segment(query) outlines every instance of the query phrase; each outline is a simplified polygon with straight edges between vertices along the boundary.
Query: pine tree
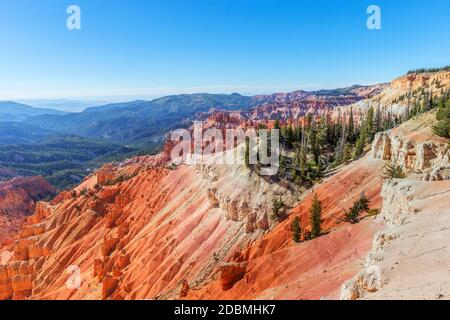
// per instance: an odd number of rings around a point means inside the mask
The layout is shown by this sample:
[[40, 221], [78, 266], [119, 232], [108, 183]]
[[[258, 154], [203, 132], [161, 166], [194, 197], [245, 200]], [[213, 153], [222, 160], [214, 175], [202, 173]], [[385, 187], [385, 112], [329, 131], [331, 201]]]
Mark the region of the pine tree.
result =
[[248, 168], [250, 167], [250, 157], [249, 142], [249, 138], [247, 137], [245, 141], [244, 158], [245, 163], [245, 167]]
[[301, 176], [302, 178], [306, 176], [307, 172], [307, 145], [308, 143], [306, 135], [304, 125], [302, 128], [302, 137], [300, 146], [298, 152], [298, 163], [300, 168]]
[[373, 139], [375, 134], [374, 129], [374, 110], [372, 106], [368, 109], [368, 110], [365, 121], [365, 126], [364, 124], [363, 130], [365, 130], [367, 135], [366, 138], [367, 141], [365, 142], [370, 143]]
[[312, 206], [310, 210], [311, 235], [311, 238], [315, 238], [321, 235], [321, 221], [322, 205], [318, 198], [316, 193], [314, 193], [313, 201], [312, 202]]
[[383, 130], [382, 125], [382, 115], [380, 106], [379, 106], [376, 111], [375, 114], [374, 125], [374, 129], [375, 133], [381, 132]]
[[278, 198], [274, 198], [272, 202], [272, 219], [275, 220], [280, 220], [280, 219], [282, 216], [283, 211], [284, 207], [284, 203], [281, 198], [277, 199]]
[[450, 138], [450, 99], [447, 98], [447, 93], [446, 95], [442, 97], [438, 103], [438, 111], [436, 115], [438, 122], [433, 128], [434, 133], [439, 136], [447, 138]]
[[274, 129], [280, 130], [280, 120], [277, 119], [275, 122], [274, 127]]
[[363, 129], [362, 130], [356, 142], [354, 154], [354, 159], [358, 158], [363, 154], [365, 145], [366, 145], [367, 135], [367, 131]]
[[295, 217], [293, 221], [291, 226], [293, 234], [292, 233], [292, 238], [295, 243], [299, 243], [301, 240], [301, 232], [300, 221], [299, 217]]
[[406, 175], [403, 170], [401, 166], [401, 165], [398, 164], [396, 160], [390, 160], [392, 161], [387, 162], [384, 168], [384, 170], [382, 178], [387, 180], [396, 179], [402, 179], [406, 177]]
[[287, 164], [286, 157], [281, 151], [280, 153], [280, 164], [279, 168], [280, 172], [283, 172], [283, 174], [286, 170]]
[[317, 137], [317, 132], [315, 127], [311, 127], [309, 131], [309, 146], [310, 152], [313, 157], [314, 162], [317, 164], [318, 164], [320, 154], [320, 150]]
[[344, 148], [344, 154], [343, 152], [342, 162], [346, 164], [348, 164], [352, 158], [352, 148], [350, 144], [346, 144]]
[[353, 143], [355, 138], [355, 128], [353, 112], [352, 106], [350, 109], [350, 115], [348, 129], [348, 137], [347, 141]]
[[358, 222], [360, 213], [365, 212], [369, 212], [369, 201], [368, 199], [363, 192], [362, 194], [361, 192], [360, 198], [356, 201], [354, 203], [352, 207], [348, 212], [346, 210], [345, 216], [345, 220], [353, 224]]
[[433, 132], [437, 135], [446, 138], [450, 138], [450, 122], [447, 120], [442, 120], [437, 123], [437, 124], [433, 126]]

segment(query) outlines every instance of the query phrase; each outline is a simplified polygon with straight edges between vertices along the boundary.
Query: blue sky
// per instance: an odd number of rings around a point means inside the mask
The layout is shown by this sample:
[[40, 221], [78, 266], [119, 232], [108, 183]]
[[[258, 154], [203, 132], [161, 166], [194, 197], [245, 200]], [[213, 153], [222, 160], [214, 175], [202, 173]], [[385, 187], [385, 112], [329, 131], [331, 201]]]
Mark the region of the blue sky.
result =
[[[367, 84], [388, 81], [413, 68], [428, 66], [441, 66], [450, 64], [450, 0], [371, 0], [304, 0], [128, 0], [0, 0], [0, 100], [11, 99], [81, 97], [139, 97], [192, 92], [239, 92], [245, 94], [338, 87], [353, 84]], [[70, 32], [66, 27], [66, 8], [72, 4], [80, 5], [82, 30]], [[379, 5], [382, 13], [382, 30], [368, 30], [366, 8], [371, 4]]]

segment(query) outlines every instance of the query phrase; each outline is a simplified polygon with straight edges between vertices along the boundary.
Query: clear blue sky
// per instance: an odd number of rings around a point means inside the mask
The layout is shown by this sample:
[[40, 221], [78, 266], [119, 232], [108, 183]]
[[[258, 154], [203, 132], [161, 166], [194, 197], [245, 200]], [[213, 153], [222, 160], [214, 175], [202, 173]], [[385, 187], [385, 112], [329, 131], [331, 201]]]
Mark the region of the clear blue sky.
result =
[[[374, 0], [370, 1], [360, 0], [291, 0], [128, 0], [0, 0], [0, 99], [76, 97], [99, 96], [138, 96], [188, 92], [238, 92], [246, 94], [299, 89], [330, 88], [358, 83], [363, 84], [388, 81], [414, 67], [450, 65], [450, 0]], [[66, 7], [71, 4], [80, 5], [82, 13], [82, 31], [69, 31], [66, 27]], [[378, 4], [382, 11], [382, 30], [371, 31], [366, 28], [366, 8], [371, 4]]]

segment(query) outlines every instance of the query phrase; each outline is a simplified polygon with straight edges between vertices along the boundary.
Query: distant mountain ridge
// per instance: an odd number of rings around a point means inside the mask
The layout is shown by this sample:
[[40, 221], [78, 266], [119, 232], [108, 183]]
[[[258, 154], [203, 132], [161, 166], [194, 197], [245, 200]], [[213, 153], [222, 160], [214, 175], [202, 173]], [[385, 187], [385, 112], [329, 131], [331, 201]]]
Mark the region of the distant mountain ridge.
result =
[[186, 121], [193, 118], [198, 112], [206, 112], [213, 108], [219, 108], [227, 110], [234, 110], [245, 109], [255, 106], [260, 103], [260, 99], [236, 94], [185, 94], [181, 95], [169, 96], [149, 101], [140, 100], [122, 103], [117, 103], [89, 108], [82, 112], [62, 115], [42, 115], [27, 119], [24, 123], [49, 129], [54, 131], [96, 138], [104, 138], [112, 141], [143, 144], [152, 144], [163, 139], [165, 133], [174, 128], [183, 126]]
[[0, 164], [15, 171], [20, 175], [43, 175], [51, 183], [61, 189], [78, 182], [89, 172], [105, 162], [112, 161], [140, 154], [152, 154], [162, 149], [167, 133], [174, 129], [191, 126], [193, 120], [200, 120], [214, 110], [221, 110], [238, 114], [240, 118], [245, 120], [297, 118], [309, 112], [317, 112], [362, 100], [378, 90], [376, 86], [353, 86], [347, 88], [307, 92], [301, 90], [288, 93], [281, 93], [253, 96], [244, 96], [237, 93], [229, 94], [213, 94], [203, 93], [166, 96], [149, 101], [141, 100], [119, 103], [114, 103], [88, 108], [78, 113], [68, 113], [47, 109], [39, 109], [15, 103], [8, 103], [2, 111], [9, 111], [8, 116], [0, 125]]
[[65, 112], [53, 109], [45, 108], [37, 108], [29, 106], [24, 104], [18, 103], [11, 101], [0, 101], [0, 122], [18, 122], [23, 121], [30, 117], [42, 115], [46, 114], [57, 115], [61, 115], [65, 114]]
[[83, 100], [61, 99], [23, 99], [15, 101], [35, 108], [43, 108], [59, 110], [65, 112], [81, 112], [89, 107], [97, 106], [107, 104], [103, 101], [91, 100]]
[[[205, 93], [172, 95], [159, 98], [150, 101], [140, 100], [121, 103], [116, 103], [88, 108], [82, 112], [60, 115], [41, 115], [27, 119], [25, 123], [31, 125], [66, 134], [74, 134], [94, 138], [101, 138], [117, 142], [122, 142], [151, 146], [161, 142], [167, 132], [175, 128], [186, 126], [190, 120], [195, 119], [198, 114], [206, 113], [212, 110], [240, 111], [245, 112], [255, 107], [279, 103], [290, 105], [292, 102], [303, 101], [308, 98], [320, 100], [323, 107], [333, 107], [358, 101], [383, 88], [378, 86], [359, 86], [330, 90], [310, 91], [296, 91], [289, 93], [277, 93], [268, 95], [244, 96], [236, 93], [230, 94], [211, 94]], [[304, 109], [294, 114], [305, 114], [309, 109]], [[302, 104], [295, 104], [296, 108], [302, 108]]]

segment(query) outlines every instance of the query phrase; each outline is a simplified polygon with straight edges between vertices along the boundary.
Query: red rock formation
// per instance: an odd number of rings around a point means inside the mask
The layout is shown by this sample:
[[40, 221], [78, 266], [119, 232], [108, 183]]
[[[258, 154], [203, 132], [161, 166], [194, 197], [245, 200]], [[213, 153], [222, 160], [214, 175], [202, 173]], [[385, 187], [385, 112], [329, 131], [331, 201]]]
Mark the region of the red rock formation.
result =
[[180, 293], [180, 298], [183, 298], [187, 296], [189, 292], [190, 288], [188, 283], [187, 280], [184, 280], [182, 286]]
[[[93, 175], [76, 188], [76, 193], [59, 197], [50, 204], [39, 203], [33, 216], [28, 218], [13, 249], [14, 256], [5, 269], [0, 270], [1, 298], [62, 299], [132, 299], [155, 298], [254, 298], [263, 297], [286, 298], [313, 298], [324, 295], [333, 297], [340, 284], [351, 277], [355, 267], [369, 247], [375, 227], [366, 222], [357, 226], [349, 226], [338, 219], [364, 189], [374, 208], [379, 206], [377, 173], [373, 170], [381, 166], [377, 162], [369, 164], [363, 159], [329, 179], [315, 190], [324, 203], [324, 230], [329, 231], [336, 227], [340, 230], [316, 240], [293, 247], [289, 228], [290, 218], [271, 231], [267, 212], [262, 214], [251, 210], [246, 202], [239, 203], [224, 196], [219, 192], [232, 191], [236, 188], [230, 177], [228, 186], [223, 185], [220, 191], [205, 184], [204, 176], [192, 167], [182, 166], [175, 170], [131, 164], [113, 168], [116, 177], [132, 172], [137, 174], [113, 185], [96, 188], [97, 176]], [[79, 290], [69, 289], [66, 284], [69, 266], [76, 266], [81, 270], [82, 284]], [[303, 203], [292, 211], [292, 216], [301, 216], [302, 228], [307, 229], [309, 196]], [[317, 246], [330, 253], [312, 258], [308, 253]], [[320, 274], [327, 269], [327, 276], [318, 282], [310, 283], [310, 277]], [[11, 269], [23, 271], [8, 272], [14, 263], [22, 266]], [[264, 231], [265, 236], [260, 240], [255, 241]], [[292, 286], [294, 283], [302, 286], [302, 290]], [[83, 196], [78, 190], [87, 190]], [[352, 244], [347, 243], [351, 235]]]
[[261, 123], [266, 125], [276, 119], [289, 124], [294, 124], [307, 114], [320, 115], [325, 114], [337, 107], [350, 105], [362, 100], [376, 95], [386, 88], [388, 84], [380, 84], [375, 86], [363, 87], [356, 87], [341, 95], [327, 95], [326, 92], [315, 92], [297, 91], [290, 93], [281, 93], [265, 96], [257, 96], [253, 98], [257, 101], [261, 101], [259, 105], [249, 110], [230, 111], [218, 110], [212, 110], [208, 113], [200, 114], [199, 119], [204, 120], [208, 123], [212, 123], [215, 127], [222, 128], [244, 127], [249, 126], [254, 127]]
[[44, 198], [52, 195], [56, 193], [56, 190], [51, 186], [41, 177], [20, 177], [0, 184], [0, 214], [18, 214], [29, 215], [33, 213], [36, 201], [38, 201]]
[[245, 275], [247, 270], [243, 267], [238, 265], [231, 264], [233, 265], [229, 265], [221, 266], [219, 269], [221, 273], [220, 279], [223, 292], [224, 291], [226, 291], [230, 289], [234, 286], [234, 284], [241, 280]]
[[[15, 178], [6, 182], [0, 183], [0, 243], [10, 240], [24, 220], [26, 216], [31, 214], [35, 211], [36, 202], [44, 198], [54, 195], [57, 191], [41, 177], [22, 177], [20, 178]], [[27, 233], [31, 231], [23, 231]]]
[[237, 252], [231, 257], [231, 261], [240, 265], [245, 264], [245, 276], [234, 270], [223, 270], [219, 279], [195, 290], [190, 290], [187, 299], [317, 299], [324, 297], [336, 299], [339, 295], [342, 283], [352, 277], [358, 269], [364, 255], [370, 248], [375, 232], [380, 227], [369, 220], [353, 225], [343, 222], [344, 209], [350, 208], [364, 190], [372, 208], [381, 208], [381, 180], [378, 175], [383, 166], [383, 162], [366, 157], [350, 165], [314, 189], [323, 205], [323, 232], [327, 234], [315, 240], [295, 245], [292, 240], [292, 234], [289, 230], [292, 221], [297, 215], [300, 219], [303, 231], [307, 231], [309, 227], [309, 210], [311, 206], [312, 194], [308, 195], [292, 212], [290, 217], [264, 236], [246, 248]]

